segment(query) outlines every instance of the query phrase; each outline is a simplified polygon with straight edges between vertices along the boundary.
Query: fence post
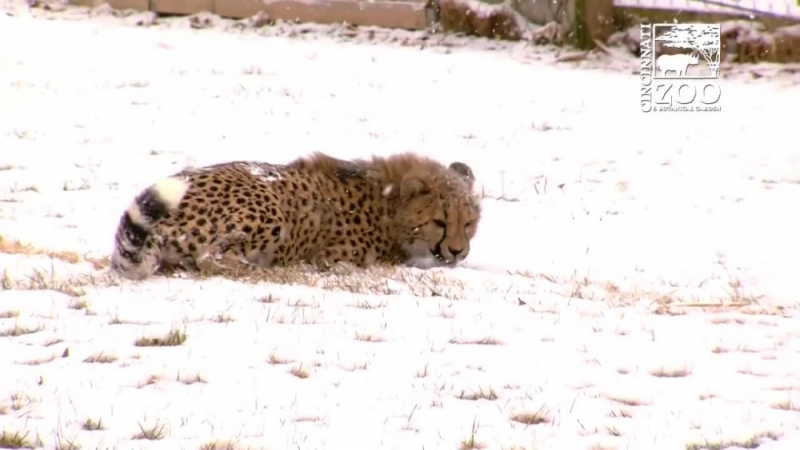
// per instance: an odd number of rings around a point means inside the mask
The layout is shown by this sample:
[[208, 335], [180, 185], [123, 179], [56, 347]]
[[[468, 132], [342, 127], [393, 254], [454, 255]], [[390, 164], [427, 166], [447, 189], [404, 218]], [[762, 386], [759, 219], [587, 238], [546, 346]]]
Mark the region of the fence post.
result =
[[574, 3], [574, 17], [572, 22], [573, 26], [570, 32], [571, 44], [579, 48], [588, 49], [595, 47], [594, 40], [604, 42], [614, 31], [613, 6], [613, 0], [572, 0]]

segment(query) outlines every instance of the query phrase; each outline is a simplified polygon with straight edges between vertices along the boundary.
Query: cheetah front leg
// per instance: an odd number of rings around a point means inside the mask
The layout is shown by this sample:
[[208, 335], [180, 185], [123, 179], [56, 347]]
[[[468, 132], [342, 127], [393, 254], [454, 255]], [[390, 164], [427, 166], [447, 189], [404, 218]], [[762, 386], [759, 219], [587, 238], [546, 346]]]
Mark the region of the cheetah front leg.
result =
[[238, 272], [250, 269], [250, 264], [245, 261], [242, 257], [230, 251], [232, 246], [247, 242], [249, 236], [245, 233], [240, 231], [234, 231], [222, 236], [199, 252], [199, 254], [195, 261], [197, 268], [200, 272], [210, 274]]
[[367, 264], [364, 251], [355, 249], [348, 242], [337, 242], [327, 246], [324, 250], [320, 251], [311, 261], [314, 266], [319, 270], [323, 272], [329, 272], [342, 274], [351, 272], [359, 268], [364, 268]]

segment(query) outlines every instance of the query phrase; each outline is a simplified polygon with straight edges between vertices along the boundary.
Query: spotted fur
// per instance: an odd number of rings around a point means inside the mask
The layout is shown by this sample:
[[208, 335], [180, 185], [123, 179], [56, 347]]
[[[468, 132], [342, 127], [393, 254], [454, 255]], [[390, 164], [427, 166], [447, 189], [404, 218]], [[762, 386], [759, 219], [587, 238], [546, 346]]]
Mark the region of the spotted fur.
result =
[[405, 264], [426, 258], [443, 265], [454, 265], [466, 258], [480, 219], [481, 209], [477, 198], [472, 192], [475, 177], [469, 166], [457, 161], [447, 167], [432, 159], [410, 153], [360, 160], [344, 161], [319, 153], [282, 165], [241, 161], [184, 170], [151, 186], [138, 195], [120, 219], [111, 260], [113, 270], [125, 278], [142, 279], [155, 273], [159, 268], [178, 267], [188, 270], [206, 270], [285, 266], [302, 263], [324, 266], [341, 262], [363, 267], [376, 263]]

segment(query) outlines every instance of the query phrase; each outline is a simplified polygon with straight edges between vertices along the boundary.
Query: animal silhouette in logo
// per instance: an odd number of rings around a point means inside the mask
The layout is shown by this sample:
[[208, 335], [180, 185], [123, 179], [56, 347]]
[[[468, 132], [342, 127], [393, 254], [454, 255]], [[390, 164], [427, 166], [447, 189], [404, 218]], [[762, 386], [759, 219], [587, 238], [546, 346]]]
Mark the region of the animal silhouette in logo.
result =
[[658, 56], [656, 61], [657, 65], [657, 69], [661, 71], [663, 76], [666, 76], [668, 71], [675, 72], [676, 76], [681, 77], [686, 76], [689, 65], [697, 65], [699, 62], [699, 56], [696, 54], [679, 54], [666, 55], [668, 54]]
[[[718, 78], [721, 52], [721, 28], [719, 24], [704, 24], [691, 23], [687, 24], [653, 24], [655, 66], [661, 77], [667, 77], [666, 72], [674, 72], [676, 78]], [[671, 54], [661, 54], [661, 50], [667, 53], [667, 49], [674, 49]], [[692, 68], [693, 74], [686, 73], [690, 66], [697, 66]], [[689, 51], [686, 53], [673, 53], [677, 50]], [[697, 65], [701, 62], [705, 62], [704, 65]], [[706, 66], [708, 70], [702, 70]]]

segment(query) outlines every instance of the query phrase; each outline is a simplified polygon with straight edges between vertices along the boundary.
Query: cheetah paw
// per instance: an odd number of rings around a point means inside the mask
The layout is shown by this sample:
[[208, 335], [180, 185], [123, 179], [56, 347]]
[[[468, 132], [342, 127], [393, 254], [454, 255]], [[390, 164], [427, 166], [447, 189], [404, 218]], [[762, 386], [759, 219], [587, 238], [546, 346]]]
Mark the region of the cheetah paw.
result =
[[243, 243], [247, 241], [248, 235], [241, 231], [232, 231], [216, 240], [210, 247], [209, 253], [220, 254], [225, 253], [231, 246]]

